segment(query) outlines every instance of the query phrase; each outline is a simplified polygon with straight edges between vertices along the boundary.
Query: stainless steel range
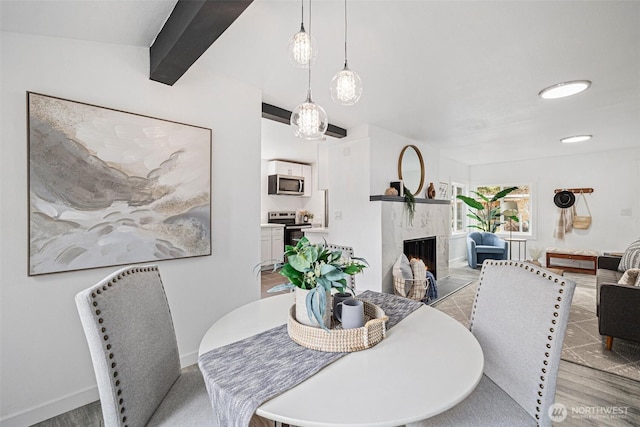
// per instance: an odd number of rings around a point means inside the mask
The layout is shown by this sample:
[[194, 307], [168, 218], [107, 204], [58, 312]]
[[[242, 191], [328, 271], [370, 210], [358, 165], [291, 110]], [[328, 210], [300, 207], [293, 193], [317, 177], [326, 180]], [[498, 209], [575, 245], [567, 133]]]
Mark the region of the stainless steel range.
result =
[[299, 239], [304, 236], [303, 230], [312, 226], [310, 223], [296, 223], [296, 211], [276, 211], [274, 212], [268, 212], [268, 223], [285, 224], [284, 235], [284, 244], [293, 246], [296, 245]]

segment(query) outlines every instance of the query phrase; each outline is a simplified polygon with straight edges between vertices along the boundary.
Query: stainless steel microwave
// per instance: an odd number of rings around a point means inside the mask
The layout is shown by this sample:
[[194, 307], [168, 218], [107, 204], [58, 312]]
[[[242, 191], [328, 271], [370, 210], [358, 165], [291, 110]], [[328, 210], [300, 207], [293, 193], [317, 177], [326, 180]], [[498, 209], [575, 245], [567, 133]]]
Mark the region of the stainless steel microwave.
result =
[[287, 175], [268, 175], [268, 194], [289, 195], [304, 195], [304, 177], [300, 177]]

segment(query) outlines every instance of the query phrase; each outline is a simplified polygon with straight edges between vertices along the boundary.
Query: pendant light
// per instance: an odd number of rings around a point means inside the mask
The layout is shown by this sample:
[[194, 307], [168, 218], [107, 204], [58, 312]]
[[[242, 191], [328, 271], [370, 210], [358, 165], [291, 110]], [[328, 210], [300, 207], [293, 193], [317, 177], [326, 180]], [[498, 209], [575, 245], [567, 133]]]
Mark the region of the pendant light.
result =
[[344, 6], [345, 10], [344, 14], [345, 32], [345, 57], [344, 68], [335, 74], [330, 85], [331, 96], [334, 102], [341, 105], [349, 106], [357, 103], [361, 96], [363, 88], [362, 86], [362, 82], [358, 74], [348, 68], [347, 53], [347, 1], [345, 0]]
[[311, 34], [306, 32], [304, 26], [304, 0], [301, 0], [301, 22], [300, 31], [294, 34], [290, 39], [288, 43], [288, 56], [291, 63], [298, 68], [305, 68], [315, 61], [317, 50], [316, 43]]
[[[311, 63], [309, 63], [308, 70], [308, 89], [306, 101], [297, 106], [293, 111], [290, 119], [290, 123], [293, 128], [295, 135], [300, 138], [308, 140], [315, 140], [321, 138], [326, 132], [328, 125], [328, 118], [324, 109], [313, 102], [311, 92]], [[311, 32], [311, 0], [309, 2], [309, 35]]]

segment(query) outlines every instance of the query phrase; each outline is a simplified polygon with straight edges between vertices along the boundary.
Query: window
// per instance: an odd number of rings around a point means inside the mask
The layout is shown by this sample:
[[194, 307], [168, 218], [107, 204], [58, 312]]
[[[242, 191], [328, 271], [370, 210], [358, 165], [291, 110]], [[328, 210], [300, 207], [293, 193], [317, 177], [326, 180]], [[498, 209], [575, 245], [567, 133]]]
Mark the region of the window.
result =
[[466, 225], [466, 218], [467, 206], [460, 200], [456, 196], [465, 194], [465, 186], [461, 184], [453, 182], [452, 185], [451, 202], [452, 216], [451, 214], [452, 222], [452, 233], [463, 233], [468, 231]]
[[530, 185], [514, 184], [515, 185], [493, 186], [481, 186], [477, 188], [477, 192], [491, 198], [498, 192], [506, 188], [517, 186], [518, 188], [507, 195], [502, 201], [511, 201], [516, 202], [518, 209], [518, 222], [511, 221], [507, 218], [501, 217], [501, 225], [496, 232], [502, 234], [509, 233], [517, 235], [531, 235], [531, 225], [532, 217]]

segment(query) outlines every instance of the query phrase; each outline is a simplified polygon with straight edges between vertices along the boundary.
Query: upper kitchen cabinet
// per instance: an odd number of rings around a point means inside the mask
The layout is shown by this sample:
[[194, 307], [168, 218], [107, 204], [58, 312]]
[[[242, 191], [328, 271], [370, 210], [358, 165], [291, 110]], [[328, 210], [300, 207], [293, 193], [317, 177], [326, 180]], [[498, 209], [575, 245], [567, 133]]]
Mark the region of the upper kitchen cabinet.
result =
[[273, 160], [268, 162], [268, 174], [271, 175], [277, 174], [280, 175], [285, 175], [299, 177], [303, 177], [303, 164], [283, 161], [277, 160]]

